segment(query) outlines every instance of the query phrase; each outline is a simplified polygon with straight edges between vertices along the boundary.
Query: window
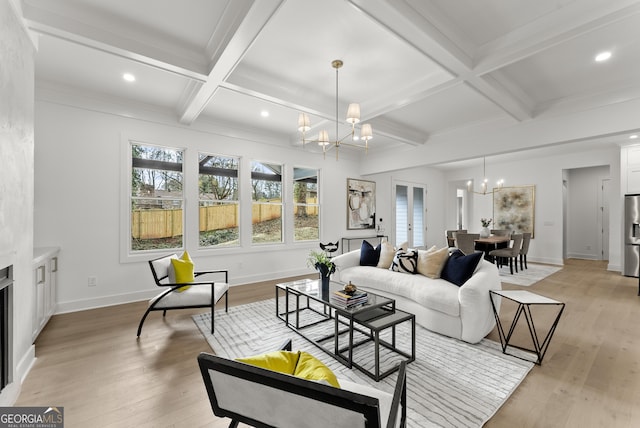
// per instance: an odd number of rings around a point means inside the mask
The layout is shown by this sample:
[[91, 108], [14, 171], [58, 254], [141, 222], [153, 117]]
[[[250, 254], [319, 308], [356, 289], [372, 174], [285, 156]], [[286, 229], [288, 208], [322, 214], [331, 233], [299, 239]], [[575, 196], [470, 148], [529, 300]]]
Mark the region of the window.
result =
[[163, 249], [178, 249], [183, 247], [183, 154], [182, 150], [132, 143], [131, 148], [131, 168], [130, 201], [131, 211], [130, 218], [131, 231], [130, 251], [136, 251]]
[[282, 243], [282, 165], [252, 161], [251, 168], [252, 200], [252, 243]]
[[206, 247], [239, 245], [239, 214], [238, 191], [238, 158], [204, 154], [200, 153], [199, 160], [199, 247]]
[[294, 241], [319, 240], [319, 215], [318, 192], [318, 170], [312, 169], [294, 167], [293, 172]]

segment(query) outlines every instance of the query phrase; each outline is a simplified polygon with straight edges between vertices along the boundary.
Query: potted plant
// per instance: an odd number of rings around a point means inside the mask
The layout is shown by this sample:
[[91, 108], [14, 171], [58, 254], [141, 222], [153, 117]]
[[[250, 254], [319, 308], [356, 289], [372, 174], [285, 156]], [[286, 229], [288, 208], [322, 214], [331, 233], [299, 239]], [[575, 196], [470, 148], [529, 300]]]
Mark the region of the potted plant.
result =
[[490, 236], [490, 231], [489, 227], [492, 222], [492, 218], [481, 218], [481, 220], [482, 228], [480, 232], [480, 236], [481, 238], [485, 238]]
[[311, 250], [307, 259], [307, 266], [313, 266], [319, 273], [319, 277], [321, 281], [322, 285], [322, 289], [323, 295], [328, 292], [329, 289], [330, 275], [335, 272], [335, 265], [327, 255], [324, 251], [319, 251]]

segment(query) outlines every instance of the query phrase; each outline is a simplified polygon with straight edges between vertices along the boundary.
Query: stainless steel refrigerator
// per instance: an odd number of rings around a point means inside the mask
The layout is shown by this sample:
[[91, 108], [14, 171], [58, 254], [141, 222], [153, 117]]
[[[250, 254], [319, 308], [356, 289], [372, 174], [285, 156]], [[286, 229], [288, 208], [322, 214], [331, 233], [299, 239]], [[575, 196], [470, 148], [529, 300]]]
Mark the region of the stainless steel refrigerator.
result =
[[640, 264], [640, 194], [627, 194], [625, 198], [624, 245], [624, 276], [638, 277]]

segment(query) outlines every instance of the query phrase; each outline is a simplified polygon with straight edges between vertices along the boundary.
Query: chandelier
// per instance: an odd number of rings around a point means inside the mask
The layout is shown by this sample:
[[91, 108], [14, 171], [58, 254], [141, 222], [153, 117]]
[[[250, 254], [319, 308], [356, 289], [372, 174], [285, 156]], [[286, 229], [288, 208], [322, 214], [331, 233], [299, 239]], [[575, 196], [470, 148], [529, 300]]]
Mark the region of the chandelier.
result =
[[476, 194], [485, 195], [492, 194], [496, 191], [502, 189], [504, 182], [503, 178], [496, 182], [496, 187], [490, 191], [488, 191], [488, 180], [486, 174], [486, 159], [487, 158], [483, 157], [483, 174], [484, 178], [481, 184], [481, 191], [475, 191], [472, 186], [474, 181], [470, 180], [467, 182], [467, 190]]
[[[368, 141], [373, 137], [371, 124], [362, 124], [360, 130], [360, 135], [356, 136], [356, 130], [355, 125], [360, 122], [360, 106], [356, 103], [352, 103], [348, 105], [346, 122], [351, 124], [351, 132], [343, 137], [339, 139], [338, 128], [338, 71], [343, 65], [343, 61], [339, 60], [333, 60], [330, 65], [336, 70], [335, 129], [335, 140], [330, 140], [328, 130], [321, 130], [318, 135], [317, 139], [306, 139], [306, 132], [311, 129], [309, 116], [305, 113], [299, 113], [298, 122], [298, 131], [301, 132], [303, 147], [307, 142], [316, 143], [321, 146], [325, 157], [327, 152], [333, 148], [336, 150], [336, 161], [338, 158], [338, 152], [341, 145], [345, 145], [353, 147], [362, 148], [368, 151]], [[364, 144], [359, 144], [355, 142], [360, 140], [364, 141]]]

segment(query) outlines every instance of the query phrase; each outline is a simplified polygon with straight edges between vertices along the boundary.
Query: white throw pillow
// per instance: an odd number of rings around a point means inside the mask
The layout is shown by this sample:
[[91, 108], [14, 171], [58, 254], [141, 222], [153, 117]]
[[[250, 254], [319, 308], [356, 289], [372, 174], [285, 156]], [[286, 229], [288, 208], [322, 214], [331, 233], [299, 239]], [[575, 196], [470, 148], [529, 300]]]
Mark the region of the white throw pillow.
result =
[[418, 250], [417, 271], [418, 273], [433, 279], [440, 278], [440, 274], [448, 258], [450, 248], [446, 247], [436, 251], [435, 246], [426, 251], [422, 250]]
[[390, 268], [394, 258], [397, 251], [401, 249], [408, 249], [408, 243], [406, 242], [402, 243], [397, 249], [387, 241], [383, 241], [381, 244], [381, 249], [379, 261], [377, 265], [378, 268], [388, 269]]

